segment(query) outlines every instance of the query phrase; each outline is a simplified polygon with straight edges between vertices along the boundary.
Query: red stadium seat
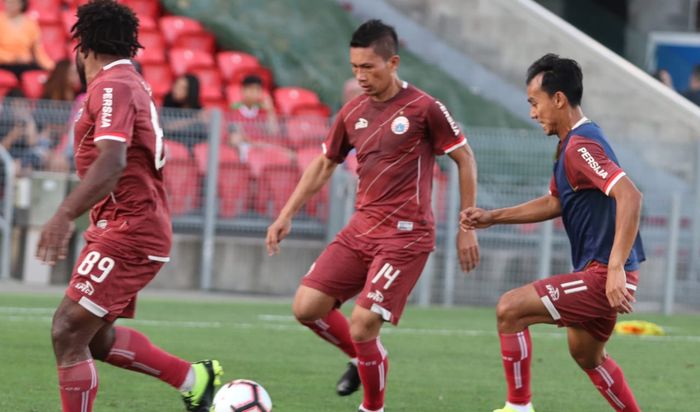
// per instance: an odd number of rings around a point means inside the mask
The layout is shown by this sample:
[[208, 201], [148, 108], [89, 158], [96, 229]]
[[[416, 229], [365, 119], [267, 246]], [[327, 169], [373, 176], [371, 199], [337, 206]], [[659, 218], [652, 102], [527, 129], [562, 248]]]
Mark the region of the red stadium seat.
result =
[[165, 50], [165, 43], [160, 32], [158, 31], [152, 31], [142, 30], [139, 34], [138, 39], [140, 43], [144, 48], [138, 50], [135, 60], [136, 60], [142, 64], [162, 63], [166, 61]]
[[274, 90], [273, 95], [278, 108], [281, 114], [290, 115], [292, 114], [295, 107], [303, 105], [318, 104], [321, 102], [315, 92], [301, 87], [281, 87]]
[[357, 157], [355, 152], [351, 152], [346, 158], [344, 163], [346, 166], [347, 170], [354, 174], [357, 174], [358, 162]]
[[159, 19], [160, 28], [165, 39], [168, 44], [172, 45], [178, 36], [184, 33], [195, 33], [204, 32], [205, 30], [199, 22], [190, 18], [182, 16], [164, 16]]
[[68, 49], [66, 48], [67, 38], [62, 22], [57, 22], [52, 24], [45, 24], [41, 26], [41, 40], [43, 47], [50, 58], [56, 62], [69, 57]]
[[[225, 87], [225, 98], [229, 105], [231, 105], [241, 101], [242, 99], [241, 90], [242, 86], [239, 84], [231, 84]], [[270, 93], [266, 90], [262, 91], [266, 96], [271, 97]]]
[[258, 186], [256, 192], [256, 210], [260, 213], [267, 216], [276, 216], [280, 211], [292, 193], [298, 182], [300, 175], [299, 170], [295, 164], [288, 164], [286, 165], [268, 165], [264, 167], [261, 174], [258, 179]]
[[[325, 221], [328, 214], [328, 206], [329, 186], [325, 185], [320, 191], [307, 202], [305, 210], [308, 215]], [[308, 147], [301, 149], [297, 152], [297, 164], [301, 174], [310, 164], [310, 163], [322, 154], [322, 150], [319, 143], [319, 145], [315, 147]]]
[[199, 50], [179, 49], [170, 49], [170, 64], [173, 72], [176, 76], [180, 76], [186, 73], [193, 68], [202, 67], [214, 67], [214, 60], [211, 54]]
[[215, 108], [224, 111], [228, 110], [228, 105], [226, 101], [220, 98], [218, 99], [211, 98], [209, 99], [202, 99], [201, 102], [203, 108], [206, 109], [213, 109]]
[[77, 21], [76, 9], [69, 9], [61, 11], [62, 18], [61, 19], [66, 37], [70, 37], [71, 30], [73, 26]]
[[161, 63], [159, 64], [142, 64], [142, 70], [143, 76], [146, 81], [151, 87], [154, 98], [155, 96], [157, 101], [167, 94], [171, 88], [174, 78], [170, 66], [166, 63]]
[[199, 208], [201, 196], [201, 188], [200, 177], [197, 173], [197, 167], [195, 161], [191, 158], [176, 158], [167, 161], [166, 167], [164, 169], [164, 181], [169, 202], [171, 213], [176, 216], [185, 214]]
[[154, 19], [160, 17], [161, 13], [160, 2], [157, 0], [118, 0], [118, 2], [126, 5], [130, 7], [139, 17], [146, 16]]
[[[206, 176], [208, 164], [208, 158], [209, 144], [205, 141], [194, 146], [193, 150], [195, 159], [198, 166], [199, 173]], [[227, 162], [240, 162], [238, 151], [234, 148], [228, 145], [222, 144], [219, 148], [219, 164]]]
[[272, 74], [270, 70], [262, 66], [256, 66], [258, 67], [243, 68], [235, 72], [231, 78], [228, 84], [242, 84], [243, 81], [247, 76], [254, 75], [260, 78], [262, 82], [264, 89], [268, 90], [272, 90], [273, 82], [273, 78]]
[[28, 15], [37, 20], [42, 25], [45, 23], [61, 23], [61, 11], [62, 7], [61, 0], [29, 0]]
[[217, 54], [216, 57], [217, 64], [224, 79], [227, 83], [231, 83], [231, 79], [236, 72], [243, 69], [259, 67], [260, 64], [257, 58], [249, 54], [243, 52], [229, 51], [222, 51]]
[[44, 84], [48, 77], [48, 72], [43, 70], [32, 70], [23, 72], [21, 77], [22, 81], [22, 89], [25, 96], [30, 99], [39, 99], [43, 92]]
[[189, 72], [197, 77], [200, 83], [200, 96], [203, 101], [213, 101], [211, 100], [223, 101], [222, 88], [223, 86], [220, 74], [216, 67], [197, 67], [191, 69]]
[[249, 147], [247, 162], [249, 163], [253, 177], [260, 177], [265, 167], [273, 165], [286, 166], [292, 164], [295, 160], [292, 151], [284, 147], [270, 144], [256, 144]]
[[176, 141], [169, 140], [165, 140], [165, 151], [167, 162], [177, 159], [190, 159], [191, 157], [189, 150], [186, 145]]
[[219, 164], [218, 194], [219, 192], [219, 217], [230, 218], [249, 212], [248, 209], [251, 190], [250, 180], [250, 170], [248, 165], [238, 162], [226, 161]]
[[316, 104], [304, 104], [293, 107], [292, 114], [294, 116], [316, 116], [329, 118], [331, 114], [331, 111], [329, 107], [321, 103]]
[[299, 148], [311, 146], [318, 147], [323, 142], [329, 129], [329, 120], [327, 117], [313, 116], [295, 116], [287, 119], [286, 124], [286, 129], [288, 138], [291, 144], [295, 148]]
[[144, 15], [139, 15], [139, 31], [159, 31], [158, 23], [155, 18]]
[[0, 97], [4, 96], [8, 91], [12, 89], [17, 87], [19, 83], [15, 75], [11, 72], [6, 70], [0, 69]]
[[207, 32], [201, 32], [189, 33], [185, 32], [178, 35], [172, 44], [172, 48], [181, 48], [195, 50], [199, 50], [214, 54], [216, 50], [216, 39], [213, 35]]

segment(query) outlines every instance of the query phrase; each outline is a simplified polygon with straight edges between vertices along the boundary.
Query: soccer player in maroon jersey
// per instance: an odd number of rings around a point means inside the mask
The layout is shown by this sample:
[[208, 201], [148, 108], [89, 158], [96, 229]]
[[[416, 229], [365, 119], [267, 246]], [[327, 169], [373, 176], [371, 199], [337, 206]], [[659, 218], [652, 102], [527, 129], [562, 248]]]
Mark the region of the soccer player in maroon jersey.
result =
[[118, 317], [133, 318], [138, 291], [145, 287], [169, 258], [172, 237], [170, 217], [163, 181], [163, 135], [149, 87], [129, 62], [140, 46], [137, 39], [138, 20], [130, 9], [111, 0], [95, 0], [78, 8], [77, 21], [71, 30], [77, 43], [77, 66], [88, 85], [87, 96], [76, 120], [74, 151], [76, 166], [81, 182], [67, 197], [43, 229], [36, 256], [50, 265], [66, 256], [68, 242], [74, 229], [73, 220], [90, 209], [90, 226], [84, 234], [86, 244], [79, 257], [64, 298], [55, 313], [52, 326], [52, 341], [57, 362], [60, 393], [64, 412], [90, 412], [99, 386], [93, 358], [119, 367], [153, 376], [180, 390], [188, 411], [209, 411], [217, 379], [223, 372], [218, 361], [207, 360], [191, 364], [153, 345], [146, 336], [135, 330], [113, 324]]
[[527, 90], [531, 117], [540, 123], [547, 135], [557, 135], [559, 142], [549, 194], [516, 206], [488, 211], [473, 206], [461, 212], [461, 224], [464, 230], [489, 227], [494, 224], [512, 224], [538, 222], [561, 216], [571, 244], [573, 273], [558, 275], [511, 290], [502, 296], [497, 307], [498, 329], [508, 391], [507, 403], [501, 412], [533, 412], [530, 388], [530, 368], [532, 348], [528, 326], [544, 322], [567, 328], [569, 349], [572, 356], [604, 397], [616, 411], [634, 412], [640, 410], [620, 368], [605, 350], [605, 345], [613, 331], [618, 313], [630, 313], [638, 280], [639, 264], [646, 259], [638, 231], [642, 198], [639, 191], [621, 168], [613, 151], [599, 127], [584, 116], [580, 106], [583, 89], [581, 69], [575, 61], [548, 54], [534, 62], [527, 72]]
[[[388, 364], [387, 352], [378, 339], [383, 322], [398, 323], [409, 295], [422, 271], [429, 254], [434, 248], [434, 222], [431, 204], [431, 189], [436, 155], [448, 154], [458, 164], [461, 201], [463, 207], [475, 205], [476, 192], [476, 163], [466, 139], [445, 106], [430, 95], [399, 79], [396, 73], [400, 62], [397, 37], [394, 29], [378, 20], [369, 20], [356, 30], [350, 43], [350, 61], [353, 72], [364, 93], [348, 102], [340, 111], [323, 145], [323, 153], [310, 164], [278, 218], [268, 229], [267, 244], [270, 255], [279, 252], [279, 242], [290, 233], [292, 218], [305, 202], [321, 189], [352, 149], [356, 150], [359, 165], [356, 210], [349, 223], [319, 257], [301, 282], [293, 303], [293, 313], [301, 323], [344, 352], [352, 361], [338, 384], [337, 393], [347, 396], [358, 389], [361, 377], [365, 396], [359, 411], [383, 411]], [[478, 244], [474, 231], [460, 232], [456, 241], [463, 271], [472, 270], [479, 262]], [[357, 295], [357, 300], [349, 323], [338, 306]]]

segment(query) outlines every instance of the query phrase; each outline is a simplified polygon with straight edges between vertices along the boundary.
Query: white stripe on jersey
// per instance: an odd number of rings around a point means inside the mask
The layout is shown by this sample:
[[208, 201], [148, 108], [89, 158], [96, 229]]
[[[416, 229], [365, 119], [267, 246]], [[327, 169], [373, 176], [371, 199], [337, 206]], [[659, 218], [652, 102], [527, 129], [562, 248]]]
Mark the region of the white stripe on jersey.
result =
[[363, 143], [359, 149], [357, 149], [357, 152], [360, 153], [364, 147], [382, 128], [385, 124], [392, 120], [393, 120], [394, 116], [405, 109], [405, 108], [419, 100], [425, 97], [427, 95], [421, 94], [416, 98], [406, 104], [400, 108], [390, 116], [381, 124], [378, 127]]

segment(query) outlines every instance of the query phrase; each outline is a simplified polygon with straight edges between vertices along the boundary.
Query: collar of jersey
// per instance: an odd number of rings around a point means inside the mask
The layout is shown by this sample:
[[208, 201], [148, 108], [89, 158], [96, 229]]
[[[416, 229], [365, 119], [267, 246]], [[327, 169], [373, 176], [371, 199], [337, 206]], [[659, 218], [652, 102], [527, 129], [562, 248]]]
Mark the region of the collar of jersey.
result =
[[586, 123], [591, 121], [585, 116], [583, 116], [572, 128], [571, 130], [573, 131], [574, 130]]
[[115, 61], [114, 61], [104, 66], [103, 66], [102, 70], [108, 70], [116, 66], [126, 64], [132, 65], [132, 62], [128, 59], [120, 59]]

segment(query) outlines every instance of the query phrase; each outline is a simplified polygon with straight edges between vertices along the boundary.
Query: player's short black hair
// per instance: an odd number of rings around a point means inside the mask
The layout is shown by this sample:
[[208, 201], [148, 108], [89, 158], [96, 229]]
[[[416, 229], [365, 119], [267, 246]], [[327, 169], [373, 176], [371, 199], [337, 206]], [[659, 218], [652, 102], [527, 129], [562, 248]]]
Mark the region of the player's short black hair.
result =
[[692, 74], [691, 74], [695, 79], [700, 80], [700, 65], [695, 65], [692, 70]]
[[359, 47], [363, 48], [372, 47], [375, 52], [387, 60], [398, 53], [398, 38], [394, 27], [388, 25], [377, 19], [373, 19], [367, 21], [358, 27], [353, 34], [349, 47]]
[[583, 77], [581, 69], [579, 65], [574, 59], [562, 58], [555, 54], [549, 53], [538, 59], [528, 68], [527, 75], [527, 85], [539, 74], [543, 73], [541, 89], [551, 96], [560, 90], [567, 98], [570, 104], [575, 107], [580, 105], [582, 99], [583, 89]]
[[257, 75], [251, 74], [252, 75], [247, 75], [242, 81], [242, 86], [247, 87], [245, 86], [256, 85], [263, 86], [263, 82], [261, 78]]
[[103, 54], [112, 55], [124, 58], [130, 58], [135, 56], [139, 48], [144, 48], [138, 41], [139, 20], [130, 8], [113, 0], [91, 0], [90, 2], [79, 7], [77, 11], [78, 20], [71, 29], [73, 39], [78, 41], [77, 49], [84, 53], [91, 51], [97, 54]]

